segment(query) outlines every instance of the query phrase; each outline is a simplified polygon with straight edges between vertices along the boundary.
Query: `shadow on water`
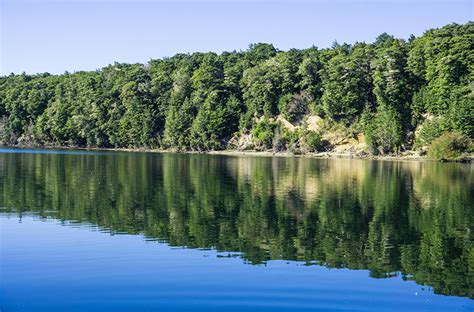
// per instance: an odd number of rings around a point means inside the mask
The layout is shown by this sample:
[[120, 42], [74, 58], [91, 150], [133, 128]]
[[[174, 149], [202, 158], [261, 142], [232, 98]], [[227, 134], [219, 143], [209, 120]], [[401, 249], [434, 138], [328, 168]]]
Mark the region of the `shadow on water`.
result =
[[333, 268], [369, 269], [373, 278], [385, 278], [400, 274], [405, 279], [432, 286], [435, 293], [474, 298], [474, 255], [473, 240], [474, 208], [473, 165], [426, 162], [397, 162], [354, 160], [336, 160], [160, 154], [71, 153], [2, 153], [0, 157], [0, 205], [4, 213], [34, 213], [41, 216], [82, 223], [115, 233], [143, 234], [147, 239], [189, 248], [211, 248], [220, 251], [238, 252], [248, 264], [260, 264], [274, 259], [297, 260]]

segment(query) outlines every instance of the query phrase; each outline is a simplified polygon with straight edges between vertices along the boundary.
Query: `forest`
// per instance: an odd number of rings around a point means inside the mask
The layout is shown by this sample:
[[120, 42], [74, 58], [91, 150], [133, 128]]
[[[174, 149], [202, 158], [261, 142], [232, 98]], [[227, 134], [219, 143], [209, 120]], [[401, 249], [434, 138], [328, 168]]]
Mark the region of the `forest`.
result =
[[204, 151], [230, 149], [287, 151], [297, 153], [328, 151], [342, 144], [358, 146], [368, 154], [394, 154], [410, 150], [427, 152], [435, 157], [452, 152], [454, 158], [472, 151], [474, 132], [473, 78], [474, 70], [474, 23], [454, 24], [426, 31], [422, 36], [398, 39], [384, 32], [373, 43], [333, 44], [331, 48], [321, 49], [315, 47], [282, 51], [267, 43], [251, 44], [246, 51], [215, 53], [178, 54], [168, 58], [150, 60], [145, 64], [128, 64], [116, 63], [95, 71], [82, 71], [57, 75], [47, 73], [35, 74], [12, 74], [0, 77], [0, 142], [8, 146], [45, 146], [166, 149], [185, 151]]

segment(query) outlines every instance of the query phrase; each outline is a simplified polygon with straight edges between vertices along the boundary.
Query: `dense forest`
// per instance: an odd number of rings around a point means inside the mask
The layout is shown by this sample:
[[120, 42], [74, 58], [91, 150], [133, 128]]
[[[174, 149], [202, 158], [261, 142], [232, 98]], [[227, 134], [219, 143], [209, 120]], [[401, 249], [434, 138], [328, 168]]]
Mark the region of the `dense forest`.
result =
[[452, 24], [425, 32], [421, 37], [411, 37], [406, 41], [383, 33], [371, 44], [359, 42], [352, 45], [335, 43], [328, 49], [309, 48], [301, 50], [280, 51], [270, 44], [253, 44], [245, 51], [181, 54], [168, 58], [152, 60], [145, 64], [113, 64], [96, 71], [68, 73], [53, 75], [47, 73], [31, 75], [23, 74], [0, 77], [0, 140], [4, 145], [101, 147], [194, 150], [246, 149], [303, 152], [331, 150], [338, 145], [362, 146], [361, 150], [376, 154], [396, 153], [414, 149], [425, 150], [436, 141], [438, 145], [432, 149], [442, 154], [445, 147], [470, 152], [474, 135], [473, 75], [474, 71], [474, 22], [462, 25]]
[[189, 248], [212, 248], [224, 252], [218, 256], [241, 257], [249, 264], [261, 264], [273, 259], [297, 260], [333, 268], [367, 269], [373, 278], [387, 278], [402, 274], [403, 278], [433, 287], [436, 293], [474, 298], [474, 246], [473, 171], [470, 165], [444, 164], [433, 162], [373, 162], [346, 160], [245, 157], [209, 157], [204, 155], [100, 153], [51, 154], [0, 154], [0, 214], [13, 213], [19, 216], [33, 214], [40, 218], [53, 218], [65, 225], [83, 223], [113, 234], [121, 233], [142, 234], [148, 239]]

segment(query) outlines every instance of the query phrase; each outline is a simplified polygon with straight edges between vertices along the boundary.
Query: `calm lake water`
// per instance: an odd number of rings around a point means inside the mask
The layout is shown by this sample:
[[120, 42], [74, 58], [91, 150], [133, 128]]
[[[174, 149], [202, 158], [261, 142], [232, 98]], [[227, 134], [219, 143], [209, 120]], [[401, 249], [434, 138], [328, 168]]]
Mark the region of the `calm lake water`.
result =
[[0, 311], [317, 311], [474, 311], [474, 165], [356, 160], [342, 160], [100, 152], [81, 152], [0, 149]]

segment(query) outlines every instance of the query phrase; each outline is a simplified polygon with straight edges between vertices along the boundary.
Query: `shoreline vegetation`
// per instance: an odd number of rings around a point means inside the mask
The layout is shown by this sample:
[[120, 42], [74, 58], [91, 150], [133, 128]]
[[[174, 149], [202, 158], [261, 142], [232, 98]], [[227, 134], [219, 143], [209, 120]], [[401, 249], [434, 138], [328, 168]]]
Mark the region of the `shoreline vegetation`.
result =
[[410, 150], [399, 154], [383, 155], [376, 155], [364, 152], [360, 153], [352, 152], [336, 152], [332, 151], [300, 153], [295, 153], [287, 151], [272, 151], [268, 150], [264, 151], [254, 150], [213, 150], [205, 151], [187, 150], [165, 149], [133, 148], [116, 148], [94, 147], [66, 146], [40, 146], [36, 145], [26, 146], [10, 146], [0, 145], [0, 148], [23, 149], [55, 150], [76, 151], [96, 151], [115, 152], [164, 153], [187, 154], [213, 155], [232, 156], [247, 156], [270, 157], [308, 158], [321, 159], [359, 159], [397, 161], [436, 161], [449, 162], [472, 163], [474, 160], [474, 154], [464, 156], [455, 160], [449, 159], [431, 159], [417, 151]]
[[63, 147], [153, 151], [173, 151], [218, 154], [242, 154], [288, 156], [297, 155], [321, 157], [431, 159], [445, 161], [471, 161], [474, 154], [474, 92], [473, 88], [474, 66], [474, 22], [461, 25], [453, 24], [427, 31], [420, 37], [411, 36], [408, 40], [398, 39], [386, 33], [380, 34], [373, 43], [335, 44], [330, 48], [322, 49], [315, 47], [282, 51], [267, 43], [252, 44], [244, 51], [180, 54], [167, 58], [150, 60], [147, 64], [130, 64], [116, 63], [95, 71], [83, 71], [53, 75], [46, 73], [31, 75], [24, 74], [0, 76], [0, 145], [24, 147]]

